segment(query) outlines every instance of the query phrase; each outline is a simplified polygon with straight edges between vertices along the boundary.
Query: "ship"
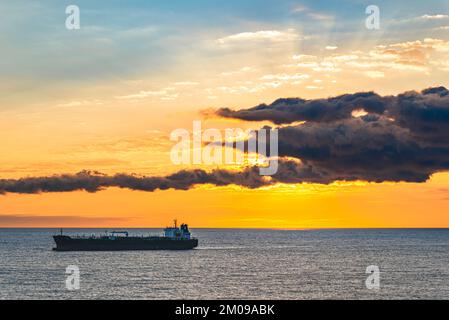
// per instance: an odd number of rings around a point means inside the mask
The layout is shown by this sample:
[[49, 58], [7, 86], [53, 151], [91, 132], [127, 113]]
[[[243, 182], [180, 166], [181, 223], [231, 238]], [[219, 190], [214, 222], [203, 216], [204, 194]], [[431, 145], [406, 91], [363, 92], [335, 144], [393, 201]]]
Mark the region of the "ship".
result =
[[190, 250], [198, 247], [198, 239], [192, 237], [187, 224], [182, 224], [179, 228], [175, 219], [173, 227], [165, 227], [163, 236], [130, 236], [128, 231], [113, 231], [104, 235], [78, 236], [72, 237], [67, 235], [63, 235], [62, 228], [59, 235], [54, 235], [53, 238], [56, 244], [54, 251], [120, 251], [153, 250]]

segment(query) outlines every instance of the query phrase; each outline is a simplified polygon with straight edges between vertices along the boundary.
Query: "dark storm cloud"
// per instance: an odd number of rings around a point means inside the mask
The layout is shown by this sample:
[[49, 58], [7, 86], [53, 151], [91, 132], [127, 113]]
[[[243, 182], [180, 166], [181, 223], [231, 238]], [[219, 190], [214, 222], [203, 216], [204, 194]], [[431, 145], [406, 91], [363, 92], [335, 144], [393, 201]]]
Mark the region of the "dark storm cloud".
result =
[[234, 118], [249, 121], [261, 121], [265, 120], [270, 121], [276, 124], [288, 124], [300, 121], [329, 122], [349, 118], [354, 110], [360, 109], [364, 109], [368, 112], [378, 114], [383, 114], [385, 110], [385, 105], [388, 98], [384, 98], [372, 92], [365, 93], [347, 94], [332, 98], [324, 99], [307, 100], [296, 98], [279, 99], [268, 105], [264, 104], [248, 109], [234, 111], [230, 109], [226, 108], [219, 109], [216, 113], [220, 116], [228, 118]]
[[420, 93], [412, 91], [395, 96], [381, 96], [373, 92], [350, 94], [324, 99], [316, 99], [308, 100], [297, 98], [279, 99], [269, 105], [264, 104], [251, 108], [234, 111], [227, 108], [217, 109], [216, 114], [222, 117], [239, 119], [249, 121], [270, 121], [276, 124], [289, 124], [300, 121], [327, 123], [352, 118], [352, 111], [363, 109], [372, 116], [377, 115], [383, 115], [394, 118], [400, 126], [419, 131], [436, 131], [449, 127], [449, 91], [443, 87], [425, 89]]
[[224, 170], [215, 170], [208, 172], [201, 170], [186, 170], [164, 177], [150, 177], [125, 174], [120, 174], [109, 176], [92, 171], [85, 171], [72, 175], [58, 175], [43, 177], [34, 177], [18, 179], [0, 179], [0, 194], [12, 193], [33, 194], [52, 192], [86, 191], [92, 193], [100, 191], [109, 187], [114, 187], [151, 192], [158, 190], [174, 189], [179, 190], [188, 190], [198, 184], [212, 184], [218, 186], [236, 185], [248, 188], [257, 188], [281, 182], [288, 183], [311, 182], [323, 182], [326, 178], [309, 166], [304, 166], [295, 161], [289, 161], [281, 160], [277, 174], [269, 178], [261, 176], [259, 172], [259, 167], [249, 167], [239, 172]]
[[[335, 98], [311, 100], [293, 99], [279, 99], [270, 106], [262, 105], [254, 108], [236, 111], [221, 108], [217, 114], [247, 120], [270, 120], [276, 123], [290, 123], [301, 120], [303, 124], [279, 128], [279, 156], [297, 158], [302, 161], [301, 172], [307, 167], [316, 174], [313, 181], [323, 183], [341, 180], [361, 180], [378, 182], [391, 181], [424, 182], [434, 173], [449, 170], [449, 91], [443, 87], [425, 89], [420, 93], [412, 91], [395, 96], [382, 97], [373, 93], [362, 93], [340, 96]], [[352, 111], [363, 108], [368, 114], [359, 118], [352, 117]], [[303, 180], [310, 183], [311, 178]]]
[[0, 180], [0, 194], [9, 193], [14, 193], [33, 194], [45, 192], [65, 192], [82, 190], [89, 192], [96, 192], [109, 187], [127, 188], [132, 190], [149, 191], [173, 189], [182, 190], [187, 190], [198, 184], [212, 184], [221, 186], [233, 184], [251, 188], [260, 187], [266, 183], [260, 175], [257, 168], [249, 168], [241, 172], [236, 173], [224, 170], [215, 170], [211, 172], [207, 172], [203, 170], [184, 170], [168, 176], [162, 177], [149, 177], [126, 174], [119, 174], [111, 176], [103, 175], [97, 172], [85, 171], [72, 175], [59, 175], [43, 177], [34, 177], [18, 179], [4, 179]]
[[449, 140], [449, 91], [443, 87], [425, 89], [422, 93], [413, 92], [408, 92], [397, 96], [393, 105], [388, 110], [388, 115], [394, 119], [399, 126], [409, 129], [411, 133], [416, 139], [428, 141], [434, 143], [448, 144]]
[[407, 129], [395, 125], [393, 121], [383, 118], [367, 121], [361, 119], [350, 119], [325, 125], [314, 123], [307, 123], [300, 126], [279, 128], [279, 156], [300, 158], [304, 165], [308, 165], [320, 172], [324, 178], [323, 183], [327, 180], [360, 180], [380, 182], [385, 181], [395, 181], [422, 182], [427, 180], [433, 173], [449, 169], [449, 144], [433, 144], [416, 140]]
[[[223, 170], [184, 170], [164, 177], [140, 176], [129, 174], [103, 175], [97, 172], [84, 171], [77, 174], [17, 179], [0, 179], [0, 194], [11, 193], [19, 193], [64, 192], [82, 190], [89, 192], [96, 192], [109, 187], [114, 187], [145, 191], [165, 190], [169, 189], [188, 190], [198, 184], [211, 184], [219, 186], [236, 185], [248, 188], [257, 188], [278, 183], [316, 183], [327, 184], [337, 181], [351, 181], [360, 180], [374, 182], [394, 181], [423, 182], [429, 179], [432, 174], [449, 169], [449, 91], [442, 87], [427, 89], [419, 93], [411, 91], [395, 96], [382, 97], [374, 93], [361, 93], [344, 95], [335, 98], [311, 100], [295, 99], [279, 99], [270, 106], [264, 105], [242, 111], [219, 110], [217, 114], [248, 120], [270, 120], [276, 123], [290, 123], [301, 120], [306, 123], [278, 128], [280, 162], [278, 172], [270, 177], [260, 176], [258, 167], [248, 167], [239, 172]], [[352, 111], [363, 108], [368, 114], [358, 118], [352, 117]]]

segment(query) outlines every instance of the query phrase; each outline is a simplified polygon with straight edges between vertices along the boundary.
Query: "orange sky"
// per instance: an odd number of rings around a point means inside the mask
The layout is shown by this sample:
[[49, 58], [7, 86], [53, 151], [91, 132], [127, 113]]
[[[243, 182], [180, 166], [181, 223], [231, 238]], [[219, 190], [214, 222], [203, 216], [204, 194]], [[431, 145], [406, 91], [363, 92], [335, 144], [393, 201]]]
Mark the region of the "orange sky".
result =
[[[449, 84], [449, 44], [448, 29], [433, 23], [445, 17], [429, 16], [430, 27], [420, 20], [426, 12], [415, 13], [420, 22], [403, 34], [405, 19], [386, 21], [383, 29], [369, 34], [362, 28], [354, 29], [348, 39], [343, 32], [340, 38], [331, 33], [338, 24], [337, 20], [315, 21], [322, 30], [310, 35], [299, 26], [289, 26], [281, 22], [242, 21], [232, 30], [201, 28], [190, 33], [193, 48], [180, 37], [170, 37], [158, 41], [159, 46], [169, 46], [176, 54], [164, 69], [144, 54], [135, 60], [128, 49], [125, 56], [119, 50], [148, 39], [158, 28], [120, 26], [123, 30], [107, 33], [97, 25], [82, 27], [78, 38], [62, 39], [59, 33], [47, 35], [32, 52], [36, 67], [44, 67], [34, 72], [20, 70], [25, 48], [4, 38], [0, 42], [5, 49], [4, 58], [20, 69], [3, 74], [0, 116], [0, 179], [78, 172], [87, 169], [110, 174], [123, 172], [150, 175], [162, 175], [183, 169], [170, 163], [170, 150], [174, 143], [169, 140], [170, 132], [179, 128], [191, 129], [193, 120], [202, 120], [204, 128], [259, 128], [265, 123], [249, 123], [206, 117], [201, 111], [223, 107], [239, 109], [270, 102], [281, 97], [321, 98], [346, 93], [373, 90], [383, 95]], [[376, 227], [449, 227], [449, 173], [437, 173], [426, 183], [335, 183], [331, 185], [283, 185], [254, 190], [231, 187], [200, 186], [190, 191], [157, 191], [153, 193], [111, 189], [92, 194], [81, 192], [28, 195], [8, 194], [0, 196], [0, 227], [159, 227], [167, 225], [175, 218], [196, 227], [303, 228]], [[70, 59], [71, 73], [64, 68], [65, 46], [73, 46], [73, 55]], [[61, 52], [60, 60], [50, 61], [38, 49], [44, 50], [53, 45], [51, 53]], [[105, 70], [112, 72], [99, 77], [94, 69], [105, 60]], [[134, 72], [122, 72], [127, 66], [123, 61], [140, 63]], [[93, 74], [76, 74], [89, 71], [91, 65]], [[215, 167], [201, 166], [207, 170]]]
[[31, 227], [159, 227], [168, 224], [172, 218], [188, 222], [194, 227], [308, 228], [393, 227], [449, 227], [447, 187], [449, 182], [449, 174], [438, 174], [425, 184], [368, 184], [364, 183], [321, 185], [283, 185], [257, 190], [243, 190], [237, 187], [224, 187], [202, 186], [190, 191], [159, 191], [152, 193], [115, 189], [111, 189], [94, 194], [82, 192], [34, 195], [8, 195], [0, 199], [3, 212], [15, 215], [3, 226], [16, 227], [22, 226]]

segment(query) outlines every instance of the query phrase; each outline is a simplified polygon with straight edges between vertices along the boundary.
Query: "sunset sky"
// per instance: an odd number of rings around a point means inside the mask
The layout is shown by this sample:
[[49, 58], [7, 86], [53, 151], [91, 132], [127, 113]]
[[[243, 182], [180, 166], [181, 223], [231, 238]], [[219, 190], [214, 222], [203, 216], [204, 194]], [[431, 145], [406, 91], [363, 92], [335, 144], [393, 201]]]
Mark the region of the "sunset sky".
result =
[[[449, 87], [449, 1], [331, 1], [242, 0], [220, 1], [208, 0], [136, 1], [18, 1], [0, 2], [0, 91], [0, 177], [2, 181], [76, 173], [87, 169], [111, 175], [119, 173], [161, 177], [192, 167], [174, 165], [169, 158], [174, 143], [169, 134], [180, 127], [192, 131], [192, 121], [201, 120], [203, 128], [261, 128], [265, 126], [311, 126], [307, 136], [312, 140], [321, 138], [317, 132], [334, 126], [339, 121], [358, 121], [365, 108], [354, 108], [353, 119], [321, 120], [274, 123], [269, 116], [258, 121], [234, 113], [225, 117], [217, 109], [245, 110], [283, 98], [297, 97], [313, 101], [341, 95], [374, 91], [387, 106], [392, 98], [409, 91], [421, 92], [430, 87]], [[114, 188], [93, 192], [79, 191], [29, 194], [9, 192], [0, 195], [0, 227], [163, 227], [175, 218], [194, 227], [307, 228], [383, 227], [449, 227], [449, 117], [403, 123], [393, 109], [388, 109], [378, 122], [388, 127], [389, 120], [406, 146], [420, 144], [421, 150], [431, 150], [411, 164], [404, 159], [404, 167], [376, 168], [383, 163], [374, 163], [370, 172], [354, 158], [353, 167], [366, 170], [356, 179], [291, 183], [285, 181], [251, 189], [241, 185], [217, 186], [203, 183], [187, 190], [158, 190], [151, 192]], [[434, 115], [449, 113], [449, 98], [444, 91], [440, 94], [415, 94], [428, 106], [436, 106]], [[389, 178], [411, 171], [416, 163], [429, 165], [429, 180]], [[365, 8], [372, 3], [380, 8], [380, 30], [367, 30]], [[66, 7], [73, 4], [80, 8], [80, 30], [65, 29]], [[339, 167], [341, 160], [326, 159], [325, 173]], [[206, 171], [217, 169], [217, 165], [200, 165]], [[378, 173], [381, 181], [365, 181]], [[433, 163], [432, 151], [439, 156], [438, 164]], [[371, 143], [383, 141], [376, 136]], [[343, 144], [353, 146], [354, 139]]]

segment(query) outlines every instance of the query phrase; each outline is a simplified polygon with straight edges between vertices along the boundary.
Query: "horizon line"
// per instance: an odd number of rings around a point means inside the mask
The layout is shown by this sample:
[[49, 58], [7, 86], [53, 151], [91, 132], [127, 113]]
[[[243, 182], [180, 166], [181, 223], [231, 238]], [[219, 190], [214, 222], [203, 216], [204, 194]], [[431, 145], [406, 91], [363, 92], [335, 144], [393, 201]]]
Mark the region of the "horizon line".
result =
[[[190, 227], [190, 229], [195, 230], [215, 229], [222, 230], [263, 230], [286, 231], [302, 231], [325, 230], [449, 230], [449, 227], [312, 227], [308, 228], [302, 227], [295, 228], [257, 227]], [[63, 229], [106, 229], [104, 230], [121, 229], [135, 230], [140, 229], [163, 229], [167, 227], [30, 227], [0, 226], [0, 229], [53, 229], [58, 230]]]

